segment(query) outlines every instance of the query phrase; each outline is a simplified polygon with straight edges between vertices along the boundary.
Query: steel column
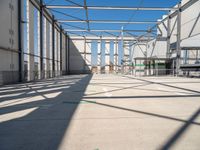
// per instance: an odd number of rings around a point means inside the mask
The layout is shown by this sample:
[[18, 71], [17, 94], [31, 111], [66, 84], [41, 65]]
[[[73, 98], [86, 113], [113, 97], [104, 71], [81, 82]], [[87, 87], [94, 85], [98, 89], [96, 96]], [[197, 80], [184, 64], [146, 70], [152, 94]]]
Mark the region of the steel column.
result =
[[86, 71], [86, 37], [84, 37], [84, 71]]
[[55, 23], [54, 16], [52, 16], [52, 62], [53, 60], [52, 64], [53, 78], [55, 75]]
[[180, 10], [181, 3], [178, 4], [179, 10], [177, 16], [177, 39], [176, 50], [177, 54], [176, 63], [176, 74], [178, 77], [179, 73], [180, 64], [181, 50], [180, 44], [181, 38], [181, 8]]
[[171, 18], [168, 14], [167, 23], [167, 58], [171, 57], [170, 56], [170, 45], [171, 31]]
[[43, 70], [44, 72], [43, 63], [43, 0], [40, 0], [40, 77], [42, 80], [43, 77], [43, 72], [44, 74]]
[[21, 25], [22, 19], [21, 21], [22, 17], [22, 11], [21, 13], [22, 9], [22, 5], [21, 0], [18, 0], [18, 45], [19, 51], [18, 55], [19, 59], [19, 65], [18, 63], [19, 67], [19, 82], [23, 81], [23, 51], [22, 46], [23, 48], [22, 44], [23, 40], [22, 39], [22, 23]]
[[62, 38], [62, 34], [63, 30], [61, 25], [60, 28], [60, 71], [62, 76], [62, 50], [63, 48], [62, 49], [63, 45], [62, 41], [63, 43]]
[[88, 28], [88, 31], [90, 31], [90, 28], [88, 14], [88, 9], [86, 0], [84, 0], [84, 7], [86, 14], [86, 20]]
[[117, 72], [118, 68], [118, 39], [116, 37], [115, 42], [115, 72]]
[[67, 50], [67, 52], [66, 55], [67, 53], [66, 59], [67, 65], [66, 66], [67, 74], [70, 74], [70, 40], [68, 36], [66, 34], [66, 38], [65, 36], [66, 40], [67, 46], [66, 44], [67, 48], [66, 46]]

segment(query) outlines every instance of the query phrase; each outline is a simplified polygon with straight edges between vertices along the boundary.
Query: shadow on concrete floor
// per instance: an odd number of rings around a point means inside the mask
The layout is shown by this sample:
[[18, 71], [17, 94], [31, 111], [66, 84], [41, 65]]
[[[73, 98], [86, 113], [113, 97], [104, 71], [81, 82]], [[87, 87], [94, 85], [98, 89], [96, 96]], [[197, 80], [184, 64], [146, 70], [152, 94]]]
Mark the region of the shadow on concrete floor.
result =
[[[9, 95], [19, 93], [17, 89], [11, 92], [8, 90], [1, 94], [1, 96], [6, 95], [6, 96], [1, 98], [0, 103], [0, 113], [1, 117], [0, 122], [0, 150], [5, 150], [55, 150], [59, 148], [60, 143], [70, 124], [70, 120], [71, 120], [74, 114], [79, 103], [74, 103], [73, 105], [63, 103], [69, 100], [77, 102], [81, 101], [85, 91], [93, 75], [83, 75], [78, 77], [70, 78], [70, 76], [62, 77], [57, 80], [51, 80], [47, 82], [41, 82], [31, 83], [26, 85], [27, 89], [22, 90], [20, 95]], [[66, 81], [69, 79], [74, 82], [69, 84]]]

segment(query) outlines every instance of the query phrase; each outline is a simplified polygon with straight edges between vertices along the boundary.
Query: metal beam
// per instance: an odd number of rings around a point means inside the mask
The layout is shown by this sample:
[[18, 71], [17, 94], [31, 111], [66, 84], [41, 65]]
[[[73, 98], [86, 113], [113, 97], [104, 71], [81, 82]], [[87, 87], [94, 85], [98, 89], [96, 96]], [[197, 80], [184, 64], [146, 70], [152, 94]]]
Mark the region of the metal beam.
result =
[[43, 0], [40, 0], [40, 57], [41, 55], [40, 60], [40, 77], [42, 80], [43, 76], [43, 69], [44, 71], [43, 64]]
[[[182, 12], [192, 5], [199, 1], [200, 0], [191, 0], [189, 1], [185, 4], [179, 8], [177, 8], [175, 9], [177, 10], [172, 13], [168, 15], [170, 16], [167, 17], [163, 19], [159, 22], [158, 21], [158, 25], [167, 20], [168, 18], [168, 17], [171, 18], [172, 18], [177, 15], [180, 10]], [[150, 29], [153, 29], [158, 26], [156, 25], [155, 25]]]
[[[140, 8], [136, 7], [125, 7], [109, 6], [87, 6], [88, 9], [95, 10], [133, 10], [148, 11], [162, 11], [177, 10], [177, 8], [173, 8], [157, 7], [138, 7]], [[60, 9], [85, 9], [85, 7], [83, 6], [79, 6], [63, 5], [48, 5], [44, 6], [47, 8]]]
[[23, 51], [22, 46], [23, 48], [22, 44], [22, 40], [23, 42], [22, 37], [22, 25], [21, 23], [22, 19], [21, 21], [22, 17], [22, 11], [21, 13], [22, 5], [21, 0], [18, 0], [18, 45], [19, 51], [18, 55], [19, 59], [19, 65], [18, 63], [19, 69], [19, 81], [20, 83], [23, 79]]
[[70, 17], [79, 21], [84, 21], [85, 22], [83, 19], [76, 17], [72, 15], [70, 15], [66, 13], [59, 11], [51, 9], [50, 11], [58, 13], [68, 17]]
[[89, 32], [90, 30], [89, 20], [88, 13], [88, 9], [86, 0], [84, 0], [84, 7], [86, 15], [86, 19], [88, 30]]
[[70, 74], [70, 40], [68, 36], [69, 35], [65, 35], [65, 37], [66, 45], [65, 43], [66, 49], [66, 60], [65, 58], [66, 62], [66, 73], [69, 74]]
[[65, 23], [61, 24], [64, 25], [74, 28], [81, 30], [87, 30], [81, 27], [69, 24]]
[[82, 7], [83, 6], [70, 0], [64, 0], [78, 6]]
[[63, 75], [62, 70], [62, 63], [63, 65], [62, 60], [62, 55], [63, 43], [62, 39], [63, 41], [63, 35], [62, 37], [63, 30], [61, 25], [60, 27], [61, 31], [60, 32], [60, 69], [61, 75]]
[[[107, 24], [107, 23], [111, 24], [109, 23], [116, 24], [127, 24], [125, 23], [134, 24], [155, 24], [158, 22], [156, 21], [134, 21], [128, 22], [130, 21], [115, 20], [88, 20], [90, 24], [91, 23], [103, 23]], [[87, 20], [56, 20], [60, 23], [87, 23]]]
[[[96, 29], [94, 30], [90, 30], [90, 32], [122, 32], [122, 30], [102, 30], [98, 29], [99, 30]], [[125, 32], [150, 32], [147, 30], [123, 30]], [[65, 29], [66, 32], [89, 32], [86, 30], [71, 30]], [[156, 30], [152, 30], [152, 32], [156, 32]]]
[[[170, 56], [170, 44], [171, 32], [170, 34], [171, 30], [171, 19], [168, 14], [167, 21], [167, 58], [171, 57]], [[170, 13], [170, 12], [169, 11], [169, 13]]]
[[53, 78], [55, 75], [55, 20], [53, 15], [52, 17], [52, 62], [53, 60], [52, 64]]
[[113, 36], [117, 38], [117, 36], [115, 34], [108, 32], [105, 31], [105, 33], [106, 33]]
[[[180, 9], [179, 10], [177, 16], [177, 35], [176, 50], [177, 54], [176, 61], [176, 74], [178, 77], [179, 73], [180, 65], [181, 61], [180, 63], [181, 51], [180, 43], [181, 41], [181, 13]], [[178, 6], [179, 8], [181, 7], [181, 3], [179, 3]]]

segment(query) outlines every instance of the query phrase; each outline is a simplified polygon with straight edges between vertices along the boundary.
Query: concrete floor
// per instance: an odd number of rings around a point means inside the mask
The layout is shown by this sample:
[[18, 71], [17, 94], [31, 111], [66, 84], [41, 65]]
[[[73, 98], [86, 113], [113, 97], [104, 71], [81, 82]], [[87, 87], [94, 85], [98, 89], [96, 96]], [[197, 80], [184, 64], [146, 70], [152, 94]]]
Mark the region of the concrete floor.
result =
[[200, 150], [200, 79], [188, 78], [158, 77], [135, 78], [131, 76], [103, 75], [76, 75], [74, 76], [67, 76], [55, 79], [51, 79], [34, 83], [19, 84], [0, 87], [0, 150], [101, 150], [146, 150], [163, 149]]

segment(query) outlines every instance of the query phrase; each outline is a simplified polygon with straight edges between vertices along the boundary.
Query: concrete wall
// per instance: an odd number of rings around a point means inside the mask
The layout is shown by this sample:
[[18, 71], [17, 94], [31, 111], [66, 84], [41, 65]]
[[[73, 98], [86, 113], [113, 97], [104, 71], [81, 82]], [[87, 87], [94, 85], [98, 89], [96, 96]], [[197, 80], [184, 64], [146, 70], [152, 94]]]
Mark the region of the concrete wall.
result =
[[[35, 8], [38, 8], [37, 4], [33, 0], [33, 4], [28, 0], [21, 0], [21, 9], [22, 16], [24, 15], [23, 20], [27, 23], [23, 23], [21, 36], [22, 48], [25, 60], [23, 62], [23, 55], [22, 58], [22, 65], [27, 70], [23, 70], [22, 66], [22, 75], [25, 77], [21, 80], [27, 81], [31, 81], [37, 79], [53, 77], [52, 66], [53, 62], [52, 58], [52, 23], [51, 18], [47, 17], [47, 13], [44, 13], [43, 20], [43, 37], [40, 36], [40, 18], [39, 11]], [[0, 3], [0, 39], [0, 85], [3, 84], [14, 83], [19, 81], [19, 58], [18, 33], [18, 0], [1, 0]], [[66, 42], [66, 36], [62, 32], [62, 48], [60, 48], [60, 29], [55, 24], [55, 71], [56, 71], [55, 75], [57, 76], [61, 75], [61, 67], [63, 70], [63, 74], [66, 74], [66, 70], [67, 56], [66, 51], [67, 47]], [[41, 60], [40, 47], [41, 41], [43, 42], [43, 66], [44, 72], [41, 72], [40, 67]], [[60, 56], [62, 50], [62, 65], [60, 62], [61, 59]], [[37, 60], [38, 67], [35, 67]], [[36, 79], [35, 75], [36, 72], [38, 74]], [[37, 29], [38, 32], [37, 35], [35, 34]]]
[[16, 0], [15, 1], [11, 0], [1, 0], [0, 3], [0, 21], [1, 19], [0, 26], [0, 74], [0, 85], [15, 82], [19, 80], [18, 71], [19, 66], [18, 59], [18, 1]]
[[90, 47], [88, 44], [87, 45], [84, 39], [82, 40], [70, 40], [69, 47], [69, 62], [70, 62], [69, 66], [69, 70], [71, 74], [77, 74], [84, 73], [88, 73], [90, 70], [88, 65], [92, 64], [91, 63], [91, 54], [84, 54], [84, 50], [86, 52], [91, 52]]
[[[108, 73], [109, 73], [111, 69], [116, 70], [117, 70], [117, 66], [115, 66], [119, 64], [117, 62], [118, 60], [118, 41], [113, 42], [113, 39], [106, 40], [94, 39], [85, 39], [81, 38], [83, 39], [71, 39], [70, 42], [70, 49], [69, 47], [70, 55], [70, 73], [90, 73], [92, 70], [92, 43], [96, 43], [98, 45], [94, 46], [98, 49], [94, 51], [96, 51], [97, 55], [95, 59], [97, 59], [97, 72]], [[116, 65], [111, 67], [111, 62], [110, 64], [111, 58], [110, 60], [111, 48], [111, 44], [113, 44], [113, 50], [112, 55], [117, 54], [117, 55], [114, 56], [114, 59], [113, 64]], [[105, 70], [101, 70], [101, 68], [105, 68]], [[103, 67], [101, 66], [102, 64], [103, 66]]]
[[166, 58], [167, 48], [167, 43], [166, 41], [158, 40], [154, 39], [156, 40], [153, 40], [149, 42], [148, 43], [147, 53], [148, 57], [162, 58]]
[[[198, 1], [186, 9], [181, 12], [181, 47], [200, 47], [200, 45], [198, 41], [200, 40], [200, 35], [199, 37], [200, 31], [200, 1]], [[172, 18], [170, 24], [171, 24], [170, 29], [171, 34], [170, 43], [175, 43], [177, 40], [177, 15]], [[181, 6], [182, 4], [182, 6], [188, 2], [190, 1], [188, 0], [182, 0]], [[174, 6], [177, 7], [177, 6], [178, 5]], [[172, 10], [171, 14], [173, 12]]]
[[133, 45], [132, 54], [133, 54], [133, 58], [144, 57], [145, 57], [146, 50], [146, 46], [145, 43], [138, 43], [140, 44]]
[[[181, 47], [200, 47], [200, 13], [200, 1], [198, 1], [190, 7], [185, 10], [181, 13]], [[183, 4], [189, 0], [183, 0]]]

